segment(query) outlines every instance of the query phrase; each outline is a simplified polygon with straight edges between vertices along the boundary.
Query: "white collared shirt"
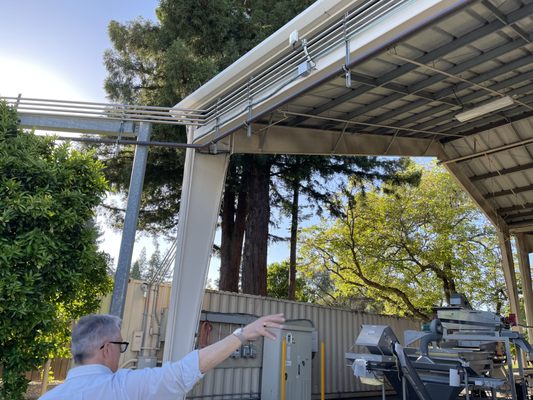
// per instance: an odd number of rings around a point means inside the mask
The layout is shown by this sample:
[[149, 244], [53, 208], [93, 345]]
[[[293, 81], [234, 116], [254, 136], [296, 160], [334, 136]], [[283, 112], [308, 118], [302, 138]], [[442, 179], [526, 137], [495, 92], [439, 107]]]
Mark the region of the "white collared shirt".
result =
[[106, 366], [99, 364], [81, 365], [70, 370], [64, 383], [51, 390], [38, 400], [147, 400], [151, 399], [164, 400], [170, 399], [174, 400], [179, 396], [184, 396], [203, 375], [199, 369], [198, 350], [190, 353], [177, 362], [167, 363], [159, 368], [149, 368], [136, 370], [126, 369], [119, 369], [115, 374]]

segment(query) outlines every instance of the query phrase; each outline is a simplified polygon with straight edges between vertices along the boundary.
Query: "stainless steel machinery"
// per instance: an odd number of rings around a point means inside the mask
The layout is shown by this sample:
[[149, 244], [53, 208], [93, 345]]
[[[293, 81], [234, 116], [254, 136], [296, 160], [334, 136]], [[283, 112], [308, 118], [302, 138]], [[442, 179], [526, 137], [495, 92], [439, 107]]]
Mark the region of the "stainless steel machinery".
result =
[[491, 312], [473, 310], [462, 295], [452, 296], [451, 306], [437, 309], [437, 316], [424, 331], [405, 331], [404, 336], [404, 345], [402, 345], [390, 327], [377, 325], [363, 325], [354, 345], [366, 347], [367, 353], [346, 353], [345, 357], [354, 373], [363, 383], [382, 385], [384, 398], [386, 380], [403, 399], [416, 400], [451, 400], [459, 398], [471, 399], [480, 397], [517, 399], [524, 400], [529, 399], [529, 389], [523, 366], [533, 358], [533, 350], [522, 334], [512, 328], [507, 320]]

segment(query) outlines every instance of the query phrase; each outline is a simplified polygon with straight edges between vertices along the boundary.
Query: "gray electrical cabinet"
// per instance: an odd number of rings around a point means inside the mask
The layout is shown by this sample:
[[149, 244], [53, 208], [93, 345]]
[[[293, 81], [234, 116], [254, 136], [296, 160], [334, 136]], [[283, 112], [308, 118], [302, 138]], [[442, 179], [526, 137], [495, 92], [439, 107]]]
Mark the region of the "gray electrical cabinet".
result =
[[[276, 336], [276, 340], [264, 339], [261, 392], [261, 400], [281, 400], [281, 380], [285, 379], [285, 400], [311, 400], [311, 372], [313, 344], [313, 335], [314, 329], [310, 321], [304, 320], [289, 321], [280, 329], [271, 329]], [[282, 342], [286, 343], [285, 361], [285, 373], [282, 378]]]

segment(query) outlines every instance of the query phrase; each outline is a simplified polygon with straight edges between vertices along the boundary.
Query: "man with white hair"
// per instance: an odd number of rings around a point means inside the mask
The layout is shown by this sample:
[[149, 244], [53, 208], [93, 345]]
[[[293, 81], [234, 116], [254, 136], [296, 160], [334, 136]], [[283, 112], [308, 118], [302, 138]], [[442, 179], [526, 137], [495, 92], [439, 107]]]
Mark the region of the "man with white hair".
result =
[[126, 351], [129, 342], [123, 341], [120, 329], [121, 319], [115, 316], [94, 314], [82, 317], [72, 331], [72, 353], [75, 362], [78, 366], [70, 370], [64, 383], [42, 396], [39, 400], [142, 400], [156, 399], [160, 400], [173, 399], [185, 395], [206, 372], [226, 359], [245, 342], [262, 336], [272, 339], [276, 338], [269, 328], [279, 328], [285, 320], [282, 313], [261, 317], [218, 342], [199, 350], [194, 350], [179, 361], [166, 363], [161, 367], [135, 370], [125, 369], [118, 369], [120, 354]]

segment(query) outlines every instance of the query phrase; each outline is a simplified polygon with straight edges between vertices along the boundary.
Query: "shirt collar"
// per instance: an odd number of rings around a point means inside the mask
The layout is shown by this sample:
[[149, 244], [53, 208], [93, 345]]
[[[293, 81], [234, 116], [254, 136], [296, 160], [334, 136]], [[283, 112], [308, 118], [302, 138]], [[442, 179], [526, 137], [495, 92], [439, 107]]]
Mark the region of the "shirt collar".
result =
[[100, 364], [90, 364], [86, 365], [83, 365], [73, 368], [69, 371], [67, 375], [67, 379], [88, 375], [95, 375], [112, 374], [113, 372], [107, 366]]

